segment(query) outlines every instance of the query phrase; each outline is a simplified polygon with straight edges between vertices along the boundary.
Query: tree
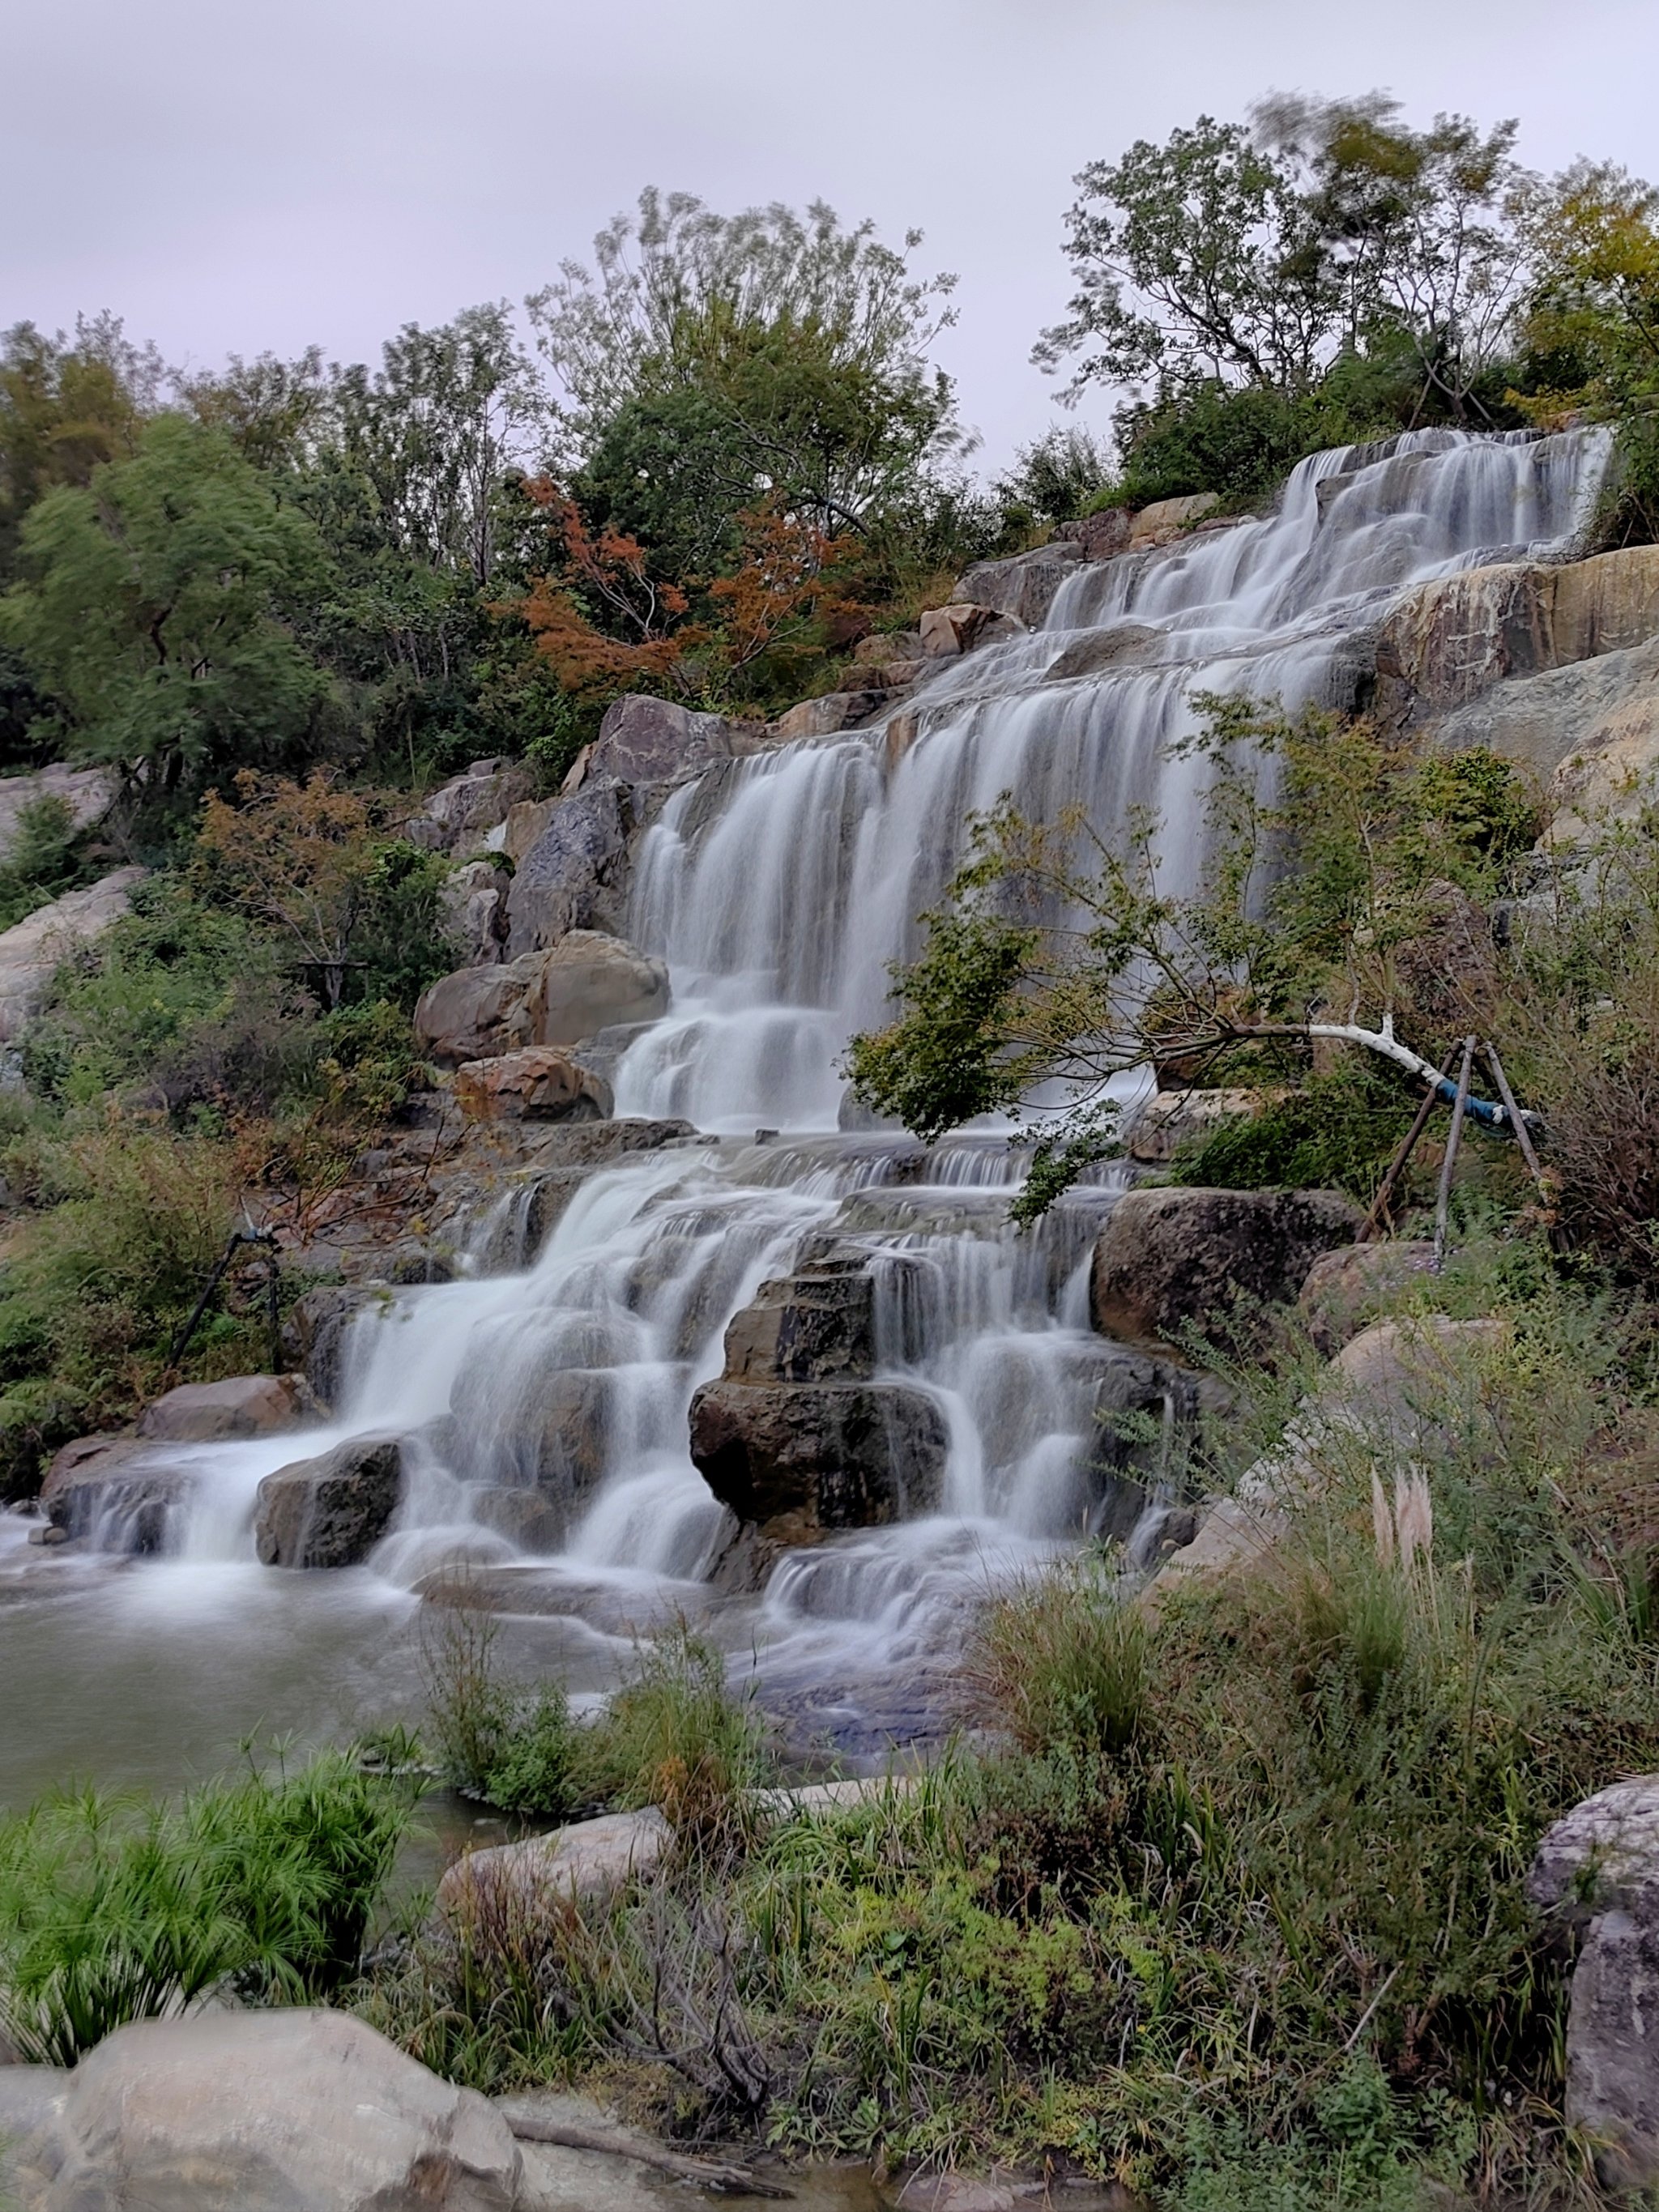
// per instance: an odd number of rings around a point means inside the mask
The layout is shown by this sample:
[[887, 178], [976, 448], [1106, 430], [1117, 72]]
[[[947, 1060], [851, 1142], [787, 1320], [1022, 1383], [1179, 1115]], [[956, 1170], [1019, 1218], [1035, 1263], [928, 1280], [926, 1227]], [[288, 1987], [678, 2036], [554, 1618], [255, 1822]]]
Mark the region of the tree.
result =
[[505, 609], [522, 619], [564, 690], [576, 695], [609, 693], [659, 681], [673, 673], [695, 635], [681, 625], [690, 601], [677, 584], [657, 582], [650, 574], [645, 551], [637, 541], [608, 526], [591, 532], [578, 504], [544, 477], [525, 486], [545, 517], [553, 563], [534, 580], [526, 596]]
[[1043, 333], [1033, 357], [1048, 371], [1081, 354], [1068, 391], [1073, 397], [1093, 380], [1157, 388], [1160, 398], [1212, 385], [1265, 390], [1294, 399], [1314, 392], [1336, 359], [1407, 343], [1419, 382], [1413, 418], [1491, 419], [1477, 388], [1512, 343], [1528, 265], [1523, 209], [1534, 182], [1513, 159], [1516, 124], [1504, 121], [1485, 134], [1468, 118], [1443, 114], [1420, 133], [1398, 123], [1398, 103], [1373, 94], [1333, 102], [1279, 95], [1258, 104], [1249, 126], [1202, 118], [1159, 147], [1141, 140], [1116, 163], [1093, 163], [1078, 177], [1084, 193], [1068, 214], [1067, 250], [1079, 285], [1066, 320]]
[[566, 394], [566, 434], [587, 451], [629, 398], [701, 380], [711, 345], [718, 351], [728, 332], [782, 327], [822, 333], [832, 363], [900, 379], [925, 379], [927, 350], [939, 330], [954, 319], [946, 303], [955, 277], [917, 278], [907, 258], [922, 242], [920, 232], [907, 233], [902, 252], [884, 246], [868, 220], [848, 231], [828, 204], [815, 201], [803, 216], [780, 203], [722, 217], [690, 195], [646, 189], [635, 216], [620, 213], [594, 240], [595, 273], [573, 260], [562, 263], [559, 277], [527, 302], [540, 343]]
[[170, 414], [149, 422], [132, 458], [99, 465], [85, 489], [63, 485], [46, 494], [26, 518], [20, 551], [21, 580], [0, 603], [0, 640], [17, 650], [58, 719], [68, 749], [84, 758], [114, 763], [155, 796], [204, 779], [224, 763], [293, 760], [314, 744], [329, 679], [295, 640], [290, 619], [298, 605], [325, 590], [328, 568], [314, 527], [239, 454], [224, 434]]
[[[1405, 950], [1435, 928], [1448, 889], [1490, 891], [1497, 868], [1530, 845], [1538, 826], [1510, 769], [1490, 754], [1421, 763], [1370, 729], [1313, 709], [1295, 719], [1240, 698], [1199, 699], [1206, 720], [1188, 745], [1207, 760], [1208, 869], [1194, 896], [1165, 890], [1159, 823], [1142, 812], [1109, 840], [1074, 813], [1051, 825], [1025, 822], [1008, 799], [974, 825], [972, 854], [932, 915], [921, 957], [893, 970], [897, 1016], [887, 1028], [854, 1038], [848, 1067], [861, 1099], [927, 1139], [991, 1112], [1033, 1115], [1040, 1136], [1023, 1212], [1034, 1214], [1111, 1142], [1110, 1079], [1145, 1062], [1200, 1069], [1265, 1045], [1304, 1050], [1316, 1037], [1354, 1044], [1418, 1078], [1431, 1078], [1446, 1045], [1443, 1008]], [[1262, 763], [1277, 763], [1277, 797], [1264, 799]], [[1483, 1023], [1460, 1006], [1457, 1033]], [[1071, 1103], [1057, 1111], [1045, 1103], [1058, 1087]], [[1395, 1034], [1396, 1024], [1421, 1031], [1415, 1044]]]
[[146, 416], [155, 411], [165, 372], [154, 346], [137, 346], [126, 339], [119, 319], [106, 315], [78, 320], [73, 343], [62, 331], [50, 337], [29, 322], [18, 323], [0, 339], [0, 579], [12, 572], [23, 517], [46, 491], [57, 485], [84, 486], [98, 465], [133, 454]]

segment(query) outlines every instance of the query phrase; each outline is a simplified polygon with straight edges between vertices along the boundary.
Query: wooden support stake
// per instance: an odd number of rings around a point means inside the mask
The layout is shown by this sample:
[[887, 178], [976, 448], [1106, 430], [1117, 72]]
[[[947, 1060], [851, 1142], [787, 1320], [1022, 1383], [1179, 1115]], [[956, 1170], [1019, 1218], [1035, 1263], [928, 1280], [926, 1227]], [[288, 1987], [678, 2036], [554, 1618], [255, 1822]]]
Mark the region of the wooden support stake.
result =
[[1542, 1195], [1547, 1200], [1548, 1193], [1540, 1164], [1524, 1117], [1517, 1106], [1494, 1045], [1489, 1040], [1485, 1042], [1484, 1050], [1492, 1071], [1497, 1087], [1528, 1167]]
[[1452, 1123], [1439, 1180], [1431, 1273], [1442, 1272], [1446, 1249], [1451, 1182], [1461, 1139], [1464, 1111], [1469, 1091], [1476, 1039], [1473, 1035], [1465, 1038]]
[[1408, 1132], [1393, 1157], [1355, 1243], [1365, 1243], [1382, 1222], [1394, 1189], [1428, 1122], [1438, 1097], [1439, 1083], [1449, 1076], [1458, 1051], [1455, 1047], [1437, 1077], [1432, 1080]]

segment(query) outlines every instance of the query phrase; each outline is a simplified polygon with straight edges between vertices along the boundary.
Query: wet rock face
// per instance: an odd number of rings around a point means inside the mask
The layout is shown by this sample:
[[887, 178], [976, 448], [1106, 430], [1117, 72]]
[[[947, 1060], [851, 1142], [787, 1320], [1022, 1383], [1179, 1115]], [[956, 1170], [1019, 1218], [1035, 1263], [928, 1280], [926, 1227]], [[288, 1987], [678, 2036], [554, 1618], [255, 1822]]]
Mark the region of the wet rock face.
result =
[[768, 1543], [811, 1544], [836, 1531], [882, 1525], [938, 1506], [948, 1449], [945, 1421], [932, 1397], [905, 1386], [861, 1382], [766, 1384], [723, 1380], [702, 1386], [693, 1398], [690, 1418], [691, 1456], [715, 1496]]
[[754, 1301], [732, 1318], [725, 1338], [726, 1379], [747, 1382], [795, 1382], [834, 1381], [869, 1376], [874, 1359], [874, 1285], [865, 1262], [830, 1261], [762, 1284]]
[[258, 1487], [255, 1526], [256, 1549], [261, 1564], [291, 1568], [337, 1568], [359, 1564], [384, 1534], [399, 1501], [403, 1483], [403, 1450], [396, 1437], [353, 1438], [321, 1456], [294, 1463], [264, 1479]]
[[986, 607], [1009, 617], [1026, 629], [1038, 627], [1045, 619], [1064, 581], [1085, 559], [1083, 545], [1059, 538], [1049, 544], [1006, 560], [975, 563], [966, 571], [953, 588], [953, 601]]
[[131, 1436], [84, 1437], [66, 1446], [55, 1456], [40, 1492], [51, 1525], [70, 1538], [94, 1540], [99, 1548], [119, 1553], [148, 1556], [165, 1554], [171, 1547], [195, 1486], [194, 1479], [158, 1460], [154, 1449]]
[[1171, 1343], [1186, 1327], [1249, 1344], [1260, 1333], [1252, 1309], [1288, 1302], [1297, 1295], [1314, 1261], [1324, 1251], [1353, 1241], [1364, 1218], [1346, 1199], [1327, 1191], [1243, 1191], [1168, 1188], [1131, 1191], [1117, 1202], [1097, 1242], [1090, 1280], [1093, 1324], [1102, 1334], [1134, 1342]]
[[1024, 626], [1011, 617], [988, 607], [967, 603], [956, 603], [922, 613], [920, 626], [923, 655], [928, 660], [964, 654], [982, 645], [1001, 641], [1024, 634]]
[[345, 1340], [352, 1322], [367, 1306], [387, 1298], [387, 1291], [352, 1285], [324, 1285], [304, 1293], [290, 1311], [283, 1328], [283, 1350], [303, 1370], [312, 1392], [325, 1407], [337, 1405], [341, 1393]]
[[1649, 1775], [1615, 1784], [1580, 1804], [1545, 1834], [1527, 1883], [1530, 1900], [1581, 1938], [1571, 1990], [1566, 2040], [1566, 2120], [1595, 2142], [1597, 2174], [1606, 2188], [1620, 2191], [1646, 2188], [1659, 2181], [1659, 1776]]

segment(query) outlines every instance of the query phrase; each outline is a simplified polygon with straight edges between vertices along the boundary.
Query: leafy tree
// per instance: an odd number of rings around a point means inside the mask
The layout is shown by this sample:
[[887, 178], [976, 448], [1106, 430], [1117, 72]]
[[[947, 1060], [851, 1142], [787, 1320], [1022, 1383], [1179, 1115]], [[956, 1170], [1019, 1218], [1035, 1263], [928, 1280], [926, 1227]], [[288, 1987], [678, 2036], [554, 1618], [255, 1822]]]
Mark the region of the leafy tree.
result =
[[144, 419], [155, 409], [164, 372], [154, 346], [137, 347], [125, 338], [118, 318], [79, 319], [73, 343], [62, 331], [50, 337], [29, 322], [18, 323], [0, 339], [0, 579], [12, 572], [23, 517], [38, 499], [53, 485], [86, 485], [96, 466], [134, 453]]
[[1117, 471], [1111, 452], [1080, 425], [1057, 426], [1018, 450], [1012, 469], [995, 481], [994, 495], [1010, 514], [1037, 524], [1056, 524], [1072, 520], [1086, 512], [1113, 483]]
[[333, 383], [319, 347], [313, 346], [294, 362], [284, 362], [267, 351], [249, 362], [233, 353], [221, 373], [177, 376], [174, 380], [179, 396], [199, 421], [226, 431], [244, 456], [263, 469], [282, 472], [295, 471], [313, 462], [333, 415]]
[[526, 487], [545, 514], [552, 562], [512, 611], [520, 616], [563, 690], [573, 694], [609, 693], [659, 683], [676, 671], [695, 634], [682, 623], [690, 602], [680, 586], [653, 579], [645, 550], [638, 541], [610, 526], [591, 531], [578, 504], [546, 478]]
[[59, 721], [68, 749], [83, 758], [115, 763], [153, 795], [170, 793], [232, 763], [290, 761], [315, 744], [328, 678], [295, 640], [289, 617], [300, 600], [324, 588], [328, 568], [313, 527], [216, 431], [168, 414], [150, 422], [131, 459], [100, 465], [87, 489], [59, 485], [32, 508], [21, 532], [21, 580], [0, 603], [0, 640], [17, 650]]

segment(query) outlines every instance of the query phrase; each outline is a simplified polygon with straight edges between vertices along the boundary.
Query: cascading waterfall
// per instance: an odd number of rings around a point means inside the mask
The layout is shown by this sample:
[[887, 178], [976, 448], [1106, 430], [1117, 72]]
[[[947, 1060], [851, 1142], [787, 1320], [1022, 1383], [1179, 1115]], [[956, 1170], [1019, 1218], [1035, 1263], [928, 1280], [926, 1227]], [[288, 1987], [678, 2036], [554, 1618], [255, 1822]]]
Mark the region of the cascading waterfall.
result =
[[[275, 1466], [367, 1430], [417, 1436], [416, 1481], [374, 1565], [405, 1586], [459, 1550], [484, 1563], [556, 1545], [549, 1573], [627, 1586], [696, 1584], [719, 1549], [725, 1518], [689, 1459], [686, 1413], [695, 1386], [719, 1373], [726, 1322], [814, 1237], [856, 1246], [873, 1268], [881, 1367], [934, 1397], [951, 1441], [939, 1513], [787, 1556], [774, 1571], [752, 1631], [774, 1680], [825, 1683], [949, 1647], [951, 1622], [992, 1573], [1074, 1538], [1085, 1522], [1100, 1344], [1087, 1330], [1086, 1258], [1113, 1177], [1075, 1191], [1036, 1231], [1016, 1236], [1006, 1220], [1019, 1162], [995, 1131], [921, 1151], [902, 1136], [840, 1131], [844, 1086], [836, 1064], [850, 1032], [881, 1013], [890, 962], [915, 949], [916, 915], [935, 900], [961, 854], [965, 819], [1009, 791], [1034, 819], [1079, 805], [1106, 835], [1134, 808], [1160, 817], [1170, 888], [1191, 884], [1202, 863], [1197, 766], [1172, 748], [1194, 725], [1195, 690], [1352, 704], [1366, 633], [1401, 588], [1467, 564], [1564, 550], [1593, 499], [1607, 455], [1602, 434], [1479, 439], [1437, 431], [1318, 456], [1298, 467], [1273, 515], [1073, 573], [1039, 630], [944, 666], [893, 721], [726, 763], [674, 793], [638, 853], [630, 935], [671, 964], [673, 1011], [629, 1044], [615, 1073], [618, 1115], [683, 1115], [720, 1140], [641, 1155], [592, 1176], [521, 1271], [410, 1291], [356, 1324], [340, 1418], [325, 1432], [190, 1454], [203, 1480], [185, 1540], [195, 1558], [247, 1558], [256, 1482]], [[512, 1506], [562, 1487], [576, 1505], [550, 1539]]]

